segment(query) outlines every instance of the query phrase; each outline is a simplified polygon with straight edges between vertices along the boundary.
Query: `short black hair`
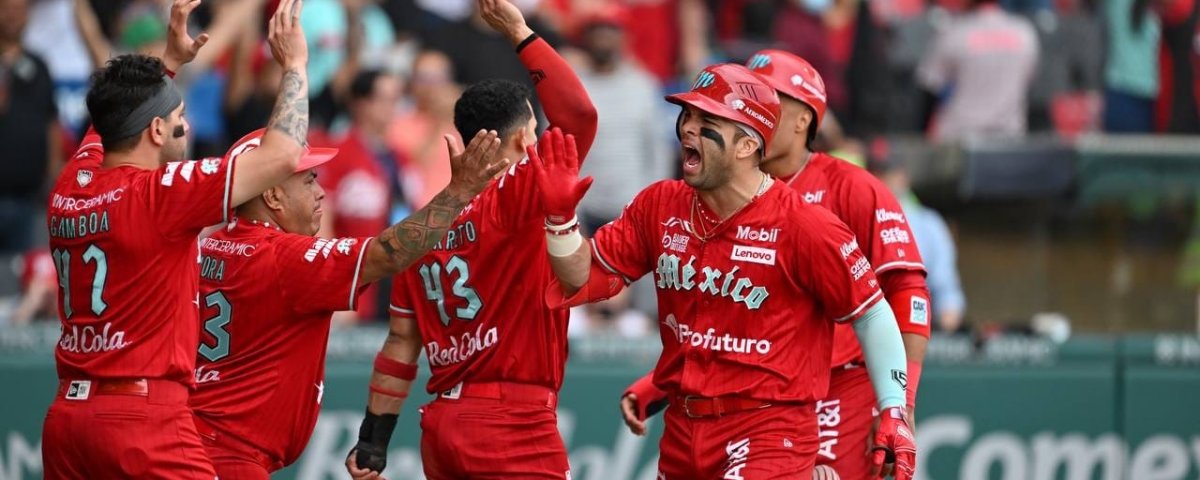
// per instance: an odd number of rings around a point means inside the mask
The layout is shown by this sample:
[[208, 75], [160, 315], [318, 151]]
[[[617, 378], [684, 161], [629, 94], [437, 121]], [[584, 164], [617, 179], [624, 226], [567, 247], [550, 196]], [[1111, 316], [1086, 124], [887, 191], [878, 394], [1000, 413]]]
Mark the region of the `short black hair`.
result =
[[86, 103], [93, 127], [100, 136], [102, 144], [106, 151], [126, 151], [137, 145], [140, 137], [140, 132], [118, 138], [116, 132], [125, 120], [136, 108], [155, 95], [163, 88], [169, 88], [163, 78], [166, 73], [165, 67], [159, 58], [137, 54], [128, 54], [113, 58], [102, 68], [93, 73], [90, 80], [91, 85], [86, 97]]
[[384, 71], [377, 69], [365, 69], [357, 73], [350, 84], [349, 93], [349, 97], [351, 101], [367, 99], [373, 95], [377, 81], [381, 77], [385, 75]]
[[502, 140], [526, 123], [532, 116], [529, 104], [531, 92], [527, 86], [513, 81], [500, 79], [487, 79], [474, 84], [465, 90], [455, 104], [454, 115], [454, 124], [464, 143], [468, 143], [479, 130], [496, 130]]

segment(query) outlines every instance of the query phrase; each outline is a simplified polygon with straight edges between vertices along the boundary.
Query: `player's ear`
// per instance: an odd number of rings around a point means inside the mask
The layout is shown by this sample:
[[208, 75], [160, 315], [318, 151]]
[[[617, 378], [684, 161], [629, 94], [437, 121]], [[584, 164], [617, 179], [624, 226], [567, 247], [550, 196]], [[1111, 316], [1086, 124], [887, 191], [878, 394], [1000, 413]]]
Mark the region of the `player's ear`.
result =
[[801, 135], [806, 137], [810, 126], [814, 118], [814, 113], [812, 109], [806, 106], [803, 107], [797, 115], [796, 121], [794, 124], [794, 133]]
[[505, 144], [510, 144], [516, 149], [524, 153], [526, 147], [532, 144], [528, 141], [527, 128], [518, 128], [513, 130], [509, 137], [505, 140]]
[[279, 211], [283, 210], [284, 201], [283, 200], [284, 192], [282, 188], [277, 186], [265, 190], [262, 194], [262, 198], [264, 203], [270, 210]]
[[740, 135], [735, 145], [736, 145], [735, 156], [739, 159], [750, 157], [755, 155], [760, 147], [760, 143], [756, 138], [749, 135]]
[[160, 147], [164, 145], [169, 129], [165, 119], [161, 117], [154, 117], [152, 120], [148, 130], [151, 142], [155, 145]]

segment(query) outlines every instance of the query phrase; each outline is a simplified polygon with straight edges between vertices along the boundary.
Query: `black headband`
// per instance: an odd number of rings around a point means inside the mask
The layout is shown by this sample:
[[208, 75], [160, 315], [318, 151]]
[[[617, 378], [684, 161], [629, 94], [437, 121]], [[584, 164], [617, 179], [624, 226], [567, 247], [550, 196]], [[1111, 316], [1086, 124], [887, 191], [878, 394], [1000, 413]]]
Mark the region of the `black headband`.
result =
[[113, 138], [122, 139], [136, 135], [148, 127], [153, 118], [167, 116], [182, 103], [182, 97], [171, 78], [163, 76], [164, 84], [157, 93], [145, 101], [131, 112], [124, 120], [112, 133]]

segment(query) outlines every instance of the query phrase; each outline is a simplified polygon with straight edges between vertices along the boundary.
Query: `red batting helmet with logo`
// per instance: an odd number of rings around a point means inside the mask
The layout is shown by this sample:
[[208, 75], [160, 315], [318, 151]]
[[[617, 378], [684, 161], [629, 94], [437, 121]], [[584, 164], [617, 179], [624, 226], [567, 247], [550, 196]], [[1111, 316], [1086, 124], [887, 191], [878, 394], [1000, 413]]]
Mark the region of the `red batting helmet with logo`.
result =
[[683, 106], [692, 106], [712, 115], [746, 125], [758, 134], [764, 143], [761, 147], [765, 149], [771, 140], [780, 115], [780, 102], [775, 89], [764, 83], [762, 78], [741, 65], [727, 63], [708, 66], [697, 76], [690, 91], [667, 96], [666, 101]]
[[827, 96], [824, 82], [819, 73], [805, 60], [793, 54], [780, 50], [766, 49], [758, 52], [749, 59], [746, 66], [754, 72], [762, 76], [765, 81], [782, 95], [788, 96], [808, 105], [814, 112], [815, 118], [812, 126], [814, 130], [821, 122], [827, 109]]

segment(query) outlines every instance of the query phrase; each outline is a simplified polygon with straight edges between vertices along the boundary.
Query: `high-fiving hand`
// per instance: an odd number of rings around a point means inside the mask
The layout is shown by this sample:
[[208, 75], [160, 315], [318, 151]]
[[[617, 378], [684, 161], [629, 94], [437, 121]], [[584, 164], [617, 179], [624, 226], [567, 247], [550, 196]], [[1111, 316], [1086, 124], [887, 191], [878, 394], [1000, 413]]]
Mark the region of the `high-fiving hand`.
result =
[[167, 44], [163, 56], [164, 64], [168, 70], [177, 71], [183, 65], [193, 60], [199, 51], [208, 41], [210, 36], [206, 33], [202, 33], [195, 38], [191, 37], [187, 30], [188, 26], [188, 19], [191, 13], [201, 4], [201, 0], [173, 0], [170, 11], [170, 16], [168, 25]]
[[551, 128], [544, 133], [537, 145], [537, 150], [533, 146], [527, 147], [527, 153], [535, 171], [541, 199], [546, 213], [546, 225], [562, 225], [574, 218], [577, 206], [593, 182], [593, 177], [579, 178], [580, 162], [574, 136], [569, 134], [564, 135], [560, 128]]
[[452, 135], [444, 135], [450, 153], [451, 175], [450, 184], [447, 188], [467, 197], [473, 197], [482, 191], [496, 175], [508, 168], [511, 162], [506, 158], [492, 162], [501, 144], [496, 131], [479, 130], [464, 149], [462, 142]]
[[874, 434], [871, 455], [871, 474], [873, 478], [877, 477], [881, 478], [890, 475], [894, 476], [895, 480], [912, 480], [916, 464], [916, 450], [915, 441], [908, 418], [903, 408], [899, 407], [891, 407], [883, 410], [879, 416], [879, 423]]

